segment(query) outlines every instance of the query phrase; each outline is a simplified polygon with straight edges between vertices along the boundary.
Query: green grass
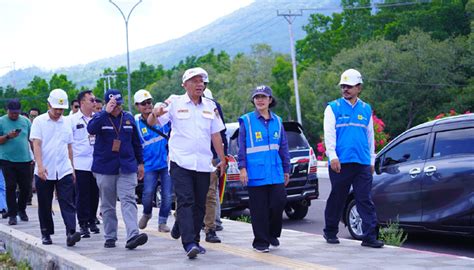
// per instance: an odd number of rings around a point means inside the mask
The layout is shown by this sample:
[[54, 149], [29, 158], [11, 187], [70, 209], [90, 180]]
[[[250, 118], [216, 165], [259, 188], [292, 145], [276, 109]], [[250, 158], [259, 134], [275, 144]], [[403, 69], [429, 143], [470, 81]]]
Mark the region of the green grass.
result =
[[6, 252], [8, 253], [0, 254], [0, 269], [11, 269], [28, 270], [32, 269], [29, 265], [25, 260], [21, 260], [20, 262], [16, 262], [12, 257], [10, 252]]
[[383, 241], [387, 245], [398, 246], [398, 247], [402, 246], [405, 241], [406, 241], [408, 236], [400, 226], [399, 225], [398, 218], [397, 216], [397, 221], [392, 222], [390, 219], [386, 226], [380, 228], [379, 233], [379, 239]]
[[242, 215], [238, 217], [234, 220], [247, 223], [251, 223], [251, 217], [249, 216]]

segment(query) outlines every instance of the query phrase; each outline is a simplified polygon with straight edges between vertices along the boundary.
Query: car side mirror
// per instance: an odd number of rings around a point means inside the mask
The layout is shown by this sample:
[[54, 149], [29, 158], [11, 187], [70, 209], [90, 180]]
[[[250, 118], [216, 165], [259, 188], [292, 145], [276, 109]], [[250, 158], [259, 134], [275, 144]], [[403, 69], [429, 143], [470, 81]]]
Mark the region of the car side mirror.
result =
[[379, 157], [377, 158], [376, 158], [374, 167], [375, 171], [377, 174], [381, 174], [381, 168], [380, 170], [381, 164], [381, 158]]

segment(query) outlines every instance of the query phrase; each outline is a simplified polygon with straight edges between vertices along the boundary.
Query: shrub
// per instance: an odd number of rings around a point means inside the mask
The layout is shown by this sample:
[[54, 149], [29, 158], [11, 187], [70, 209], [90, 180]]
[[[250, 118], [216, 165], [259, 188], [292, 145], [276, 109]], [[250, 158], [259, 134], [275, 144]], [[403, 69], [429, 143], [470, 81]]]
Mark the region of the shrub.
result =
[[397, 221], [393, 222], [390, 219], [386, 227], [381, 227], [379, 231], [379, 239], [383, 241], [384, 241], [385, 244], [399, 247], [403, 245], [403, 244], [407, 239], [407, 235], [402, 228], [399, 227], [398, 217], [397, 216]]

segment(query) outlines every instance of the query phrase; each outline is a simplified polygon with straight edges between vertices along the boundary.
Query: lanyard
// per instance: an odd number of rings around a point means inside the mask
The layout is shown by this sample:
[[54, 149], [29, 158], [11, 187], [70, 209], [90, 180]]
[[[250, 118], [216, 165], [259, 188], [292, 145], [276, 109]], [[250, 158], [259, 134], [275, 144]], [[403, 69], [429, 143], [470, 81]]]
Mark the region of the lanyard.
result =
[[113, 127], [115, 132], [116, 132], [117, 138], [117, 139], [119, 138], [119, 134], [122, 126], [123, 114], [123, 113], [122, 111], [120, 121], [119, 128], [117, 129], [112, 120], [109, 115], [109, 119]]

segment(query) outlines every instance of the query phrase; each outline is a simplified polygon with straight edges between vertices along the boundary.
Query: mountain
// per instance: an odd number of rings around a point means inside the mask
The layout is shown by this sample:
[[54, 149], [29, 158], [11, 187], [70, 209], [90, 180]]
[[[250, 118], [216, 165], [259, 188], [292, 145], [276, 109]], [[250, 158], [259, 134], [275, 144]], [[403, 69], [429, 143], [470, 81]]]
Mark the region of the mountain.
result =
[[[188, 56], [198, 56], [206, 54], [212, 47], [217, 52], [224, 50], [232, 56], [241, 52], [246, 53], [251, 50], [251, 45], [258, 43], [265, 43], [270, 45], [275, 52], [289, 53], [289, 43], [288, 22], [281, 16], [277, 16], [277, 10], [284, 13], [293, 12], [298, 12], [303, 9], [302, 16], [296, 16], [293, 24], [294, 40], [302, 39], [305, 35], [302, 26], [308, 23], [309, 14], [316, 12], [329, 14], [340, 10], [340, 0], [297, 0], [293, 1], [283, 0], [256, 0], [255, 2], [228, 15], [220, 18], [210, 24], [184, 36], [176, 39], [130, 52], [131, 69], [137, 68], [140, 62], [156, 65], [161, 64], [168, 68], [172, 67]], [[0, 77], [0, 86], [5, 86], [13, 83], [17, 89], [23, 89], [32, 79], [35, 75], [49, 80], [53, 73], [65, 74], [79, 86], [93, 87], [104, 69], [108, 67], [114, 68], [126, 65], [126, 55], [121, 55], [113, 57], [102, 59], [84, 65], [80, 65], [48, 71], [38, 69], [34, 67], [12, 71]]]

